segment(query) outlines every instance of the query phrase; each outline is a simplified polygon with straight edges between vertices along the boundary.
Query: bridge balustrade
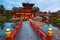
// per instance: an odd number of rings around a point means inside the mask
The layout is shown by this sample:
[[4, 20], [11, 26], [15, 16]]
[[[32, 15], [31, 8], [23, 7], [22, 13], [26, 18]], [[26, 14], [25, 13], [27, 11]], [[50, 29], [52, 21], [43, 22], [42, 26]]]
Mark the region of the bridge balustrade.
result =
[[39, 36], [41, 39], [42, 40], [52, 40], [52, 30], [49, 29], [49, 32], [47, 33], [43, 31], [43, 30], [38, 27], [39, 26], [35, 24], [33, 20], [30, 19], [29, 22], [30, 20], [30, 24], [35, 31]]
[[[10, 33], [12, 34], [6, 34], [7, 38], [6, 36], [6, 40], [15, 40], [16, 36], [18, 32], [21, 27], [22, 23], [22, 21], [21, 21], [16, 25], [15, 29]], [[9, 33], [11, 31], [6, 32]], [[9, 37], [7, 36], [10, 35]]]

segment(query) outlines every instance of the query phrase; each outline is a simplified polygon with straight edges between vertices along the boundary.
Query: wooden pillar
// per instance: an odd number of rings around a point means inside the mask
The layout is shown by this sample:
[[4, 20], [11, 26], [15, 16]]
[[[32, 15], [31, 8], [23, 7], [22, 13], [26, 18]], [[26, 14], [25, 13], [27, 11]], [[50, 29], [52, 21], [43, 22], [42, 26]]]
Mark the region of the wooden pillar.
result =
[[25, 18], [25, 12], [24, 14], [24, 20]]
[[7, 28], [6, 31], [6, 40], [11, 40], [11, 32], [9, 28]]
[[53, 33], [51, 28], [49, 28], [48, 31], [47, 40], [52, 40]]

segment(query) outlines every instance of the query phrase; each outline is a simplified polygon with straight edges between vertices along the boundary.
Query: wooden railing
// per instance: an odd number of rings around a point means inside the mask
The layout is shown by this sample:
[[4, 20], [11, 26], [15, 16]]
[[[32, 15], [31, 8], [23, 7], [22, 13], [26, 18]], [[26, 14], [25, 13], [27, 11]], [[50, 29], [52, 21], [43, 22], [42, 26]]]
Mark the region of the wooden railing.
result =
[[[5, 31], [8, 32], [6, 33], [6, 40], [15, 40], [16, 37], [19, 30], [21, 28], [21, 25], [22, 25], [22, 21], [21, 21], [16, 25], [15, 29], [11, 33], [10, 31]], [[10, 35], [9, 37], [8, 35]], [[9, 33], [10, 32], [10, 33]], [[8, 33], [9, 33], [9, 34]]]
[[43, 31], [43, 30], [38, 27], [39, 26], [35, 24], [33, 20], [30, 19], [29, 22], [30, 20], [30, 24], [31, 26], [39, 36], [41, 39], [42, 40], [52, 40], [52, 30], [48, 29], [51, 30], [49, 32], [51, 33], [47, 33]]

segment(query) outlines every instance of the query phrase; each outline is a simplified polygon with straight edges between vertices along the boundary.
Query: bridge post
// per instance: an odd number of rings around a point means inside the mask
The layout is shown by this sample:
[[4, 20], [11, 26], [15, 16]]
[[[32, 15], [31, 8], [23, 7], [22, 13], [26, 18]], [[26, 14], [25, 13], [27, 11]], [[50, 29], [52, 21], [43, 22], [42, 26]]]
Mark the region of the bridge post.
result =
[[52, 40], [53, 32], [51, 28], [49, 28], [48, 31], [47, 40]]
[[11, 32], [9, 28], [7, 28], [6, 31], [6, 40], [11, 40]]

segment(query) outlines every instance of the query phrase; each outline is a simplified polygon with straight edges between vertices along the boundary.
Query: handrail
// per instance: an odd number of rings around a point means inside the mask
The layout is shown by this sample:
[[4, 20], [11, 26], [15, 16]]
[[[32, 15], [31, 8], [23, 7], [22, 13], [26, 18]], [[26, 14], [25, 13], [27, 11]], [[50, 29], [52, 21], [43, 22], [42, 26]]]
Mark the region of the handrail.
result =
[[11, 32], [11, 36], [9, 33], [10, 37], [6, 37], [6, 40], [15, 40], [17, 34], [19, 30], [22, 25], [22, 21], [21, 21], [16, 25], [15, 29]]
[[[43, 30], [38, 27], [39, 26], [35, 24], [33, 20], [30, 19], [29, 22], [30, 20], [30, 24], [35, 31], [39, 36], [41, 39], [42, 40], [52, 40], [52, 36], [49, 36], [48, 33], [44, 32]], [[51, 33], [50, 32], [50, 34], [51, 34]]]

